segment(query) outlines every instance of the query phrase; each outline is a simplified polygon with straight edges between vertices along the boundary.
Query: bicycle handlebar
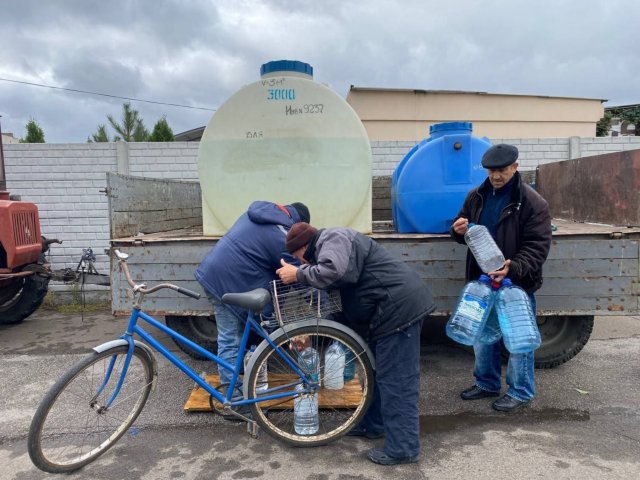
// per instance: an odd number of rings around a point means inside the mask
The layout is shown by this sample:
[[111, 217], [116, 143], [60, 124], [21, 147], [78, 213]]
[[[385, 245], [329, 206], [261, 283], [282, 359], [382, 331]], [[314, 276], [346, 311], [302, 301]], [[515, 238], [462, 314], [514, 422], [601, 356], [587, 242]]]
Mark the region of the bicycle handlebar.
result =
[[201, 294], [169, 283], [163, 283], [152, 286], [154, 287], [147, 288], [145, 284], [136, 284], [133, 280], [129, 271], [127, 263], [128, 255], [123, 253], [114, 248], [113, 253], [118, 260], [120, 267], [124, 274], [128, 284], [135, 292], [139, 292], [143, 294], [149, 294], [161, 289], [168, 288], [176, 291], [184, 295], [197, 299], [201, 298]]

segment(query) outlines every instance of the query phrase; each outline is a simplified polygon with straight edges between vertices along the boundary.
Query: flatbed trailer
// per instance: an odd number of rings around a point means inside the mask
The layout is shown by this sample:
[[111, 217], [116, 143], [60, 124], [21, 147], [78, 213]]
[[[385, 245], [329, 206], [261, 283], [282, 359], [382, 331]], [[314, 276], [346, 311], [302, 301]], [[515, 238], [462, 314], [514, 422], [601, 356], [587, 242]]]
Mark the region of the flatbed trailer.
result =
[[[639, 315], [640, 228], [615, 226], [553, 219], [554, 229], [550, 254], [543, 268], [544, 284], [536, 294], [538, 321], [543, 343], [536, 353], [536, 365], [541, 368], [550, 368], [565, 362], [575, 356], [588, 341], [593, 325], [594, 316]], [[128, 264], [134, 279], [150, 284], [169, 282], [203, 294], [202, 299], [196, 300], [166, 289], [146, 298], [145, 310], [154, 315], [164, 315], [168, 324], [209, 348], [215, 348], [215, 323], [211, 305], [193, 275], [197, 267], [219, 238], [204, 236], [198, 225], [161, 232], [152, 232], [160, 219], [173, 218], [172, 225], [179, 225], [174, 217], [197, 218], [199, 195], [192, 182], [140, 179], [109, 174], [109, 188], [112, 237], [111, 246], [130, 255]], [[374, 222], [373, 238], [416, 271], [433, 292], [437, 306], [434, 316], [449, 316], [464, 284], [466, 246], [455, 242], [446, 234], [400, 234], [390, 231], [390, 223]], [[115, 315], [129, 315], [130, 305], [126, 283], [117, 269], [117, 264], [112, 261], [112, 310]], [[171, 189], [191, 189], [191, 195], [179, 195]], [[117, 237], [113, 233], [139, 230], [136, 234]], [[129, 182], [125, 188], [120, 181]]]

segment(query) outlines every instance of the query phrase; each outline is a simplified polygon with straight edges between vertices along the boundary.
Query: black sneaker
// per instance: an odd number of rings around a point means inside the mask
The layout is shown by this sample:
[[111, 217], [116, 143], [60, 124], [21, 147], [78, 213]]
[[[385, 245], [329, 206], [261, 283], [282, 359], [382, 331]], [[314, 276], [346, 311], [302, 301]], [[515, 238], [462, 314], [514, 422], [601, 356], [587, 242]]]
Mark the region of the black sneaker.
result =
[[393, 457], [388, 455], [381, 449], [373, 448], [368, 451], [367, 455], [370, 460], [375, 463], [381, 465], [391, 465], [404, 464], [417, 463], [419, 460], [419, 455], [414, 456], [410, 457]]
[[361, 427], [356, 426], [349, 431], [345, 434], [348, 436], [360, 437], [364, 437], [368, 439], [376, 439], [381, 438], [385, 436], [385, 432], [376, 433], [367, 431], [367, 430]]
[[248, 405], [242, 405], [233, 407], [229, 409], [240, 415], [244, 416], [247, 420], [240, 417], [228, 410], [223, 410], [220, 414], [225, 420], [233, 422], [241, 422], [249, 420], [249, 421], [253, 420], [250, 408]]

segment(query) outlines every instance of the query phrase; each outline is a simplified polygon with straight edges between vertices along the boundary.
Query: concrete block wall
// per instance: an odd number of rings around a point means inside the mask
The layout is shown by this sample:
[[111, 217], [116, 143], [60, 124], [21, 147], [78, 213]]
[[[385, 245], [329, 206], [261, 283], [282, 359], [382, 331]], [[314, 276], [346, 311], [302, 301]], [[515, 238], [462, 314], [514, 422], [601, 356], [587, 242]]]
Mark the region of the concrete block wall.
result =
[[[116, 146], [112, 143], [82, 144], [13, 144], [4, 146], [6, 179], [8, 189], [11, 193], [20, 195], [22, 200], [33, 202], [38, 205], [42, 234], [49, 238], [57, 238], [63, 241], [62, 245], [52, 245], [48, 257], [54, 269], [75, 268], [82, 255], [82, 249], [91, 247], [98, 256], [98, 270], [102, 273], [108, 273], [108, 260], [102, 250], [108, 246], [109, 239], [107, 198], [102, 191], [106, 186], [106, 172], [116, 169]], [[56, 284], [50, 288], [56, 290]]]
[[[12, 193], [21, 195], [23, 200], [35, 202], [39, 206], [43, 235], [64, 240], [64, 245], [53, 247], [50, 259], [55, 269], [75, 268], [82, 254], [82, 248], [91, 247], [98, 256], [98, 271], [108, 273], [108, 258], [101, 252], [109, 245], [108, 226], [108, 200], [102, 191], [106, 186], [106, 172], [111, 171], [144, 177], [197, 180], [197, 156], [199, 144], [195, 142], [131, 143], [113, 143], [59, 144], [12, 144], [4, 146], [7, 186]], [[491, 139], [492, 143], [512, 143], [520, 149], [520, 163], [522, 171], [533, 171], [540, 164], [623, 150], [640, 149], [640, 137], [618, 137], [584, 138], [573, 137], [567, 138], [513, 139]], [[391, 175], [399, 162], [417, 142], [397, 141], [372, 142], [373, 165], [372, 176]]]

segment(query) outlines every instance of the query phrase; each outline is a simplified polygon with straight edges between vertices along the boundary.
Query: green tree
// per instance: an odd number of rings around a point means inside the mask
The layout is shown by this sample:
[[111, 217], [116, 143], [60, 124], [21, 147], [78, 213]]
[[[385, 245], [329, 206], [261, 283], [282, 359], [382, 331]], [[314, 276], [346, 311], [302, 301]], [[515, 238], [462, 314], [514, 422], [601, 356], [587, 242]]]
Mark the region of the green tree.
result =
[[174, 135], [172, 130], [168, 124], [165, 116], [157, 121], [150, 136], [148, 137], [148, 141], [153, 142], [170, 142], [174, 141]]
[[20, 140], [21, 143], [45, 143], [45, 139], [43, 131], [38, 124], [35, 119], [31, 118], [26, 125], [26, 134], [25, 138]]
[[612, 119], [613, 117], [611, 113], [605, 112], [604, 116], [597, 122], [596, 127], [596, 137], [604, 137], [608, 136], [611, 128]]
[[102, 142], [109, 142], [109, 139], [108, 134], [106, 130], [106, 125], [102, 124], [98, 125], [97, 132], [93, 134], [91, 134], [91, 136], [87, 138], [87, 142], [90, 143], [97, 142], [95, 143]]
[[130, 103], [123, 103], [122, 118], [122, 123], [118, 123], [113, 116], [109, 115], [107, 117], [109, 122], [113, 128], [119, 135], [114, 137], [114, 142], [121, 139], [128, 142], [139, 142], [146, 141], [149, 135], [149, 131], [145, 128], [144, 123], [137, 110], [131, 108]]
[[633, 108], [622, 109], [620, 112], [620, 116], [621, 122], [627, 122], [635, 126], [635, 135], [638, 136], [640, 135], [640, 107], [631, 107]]

